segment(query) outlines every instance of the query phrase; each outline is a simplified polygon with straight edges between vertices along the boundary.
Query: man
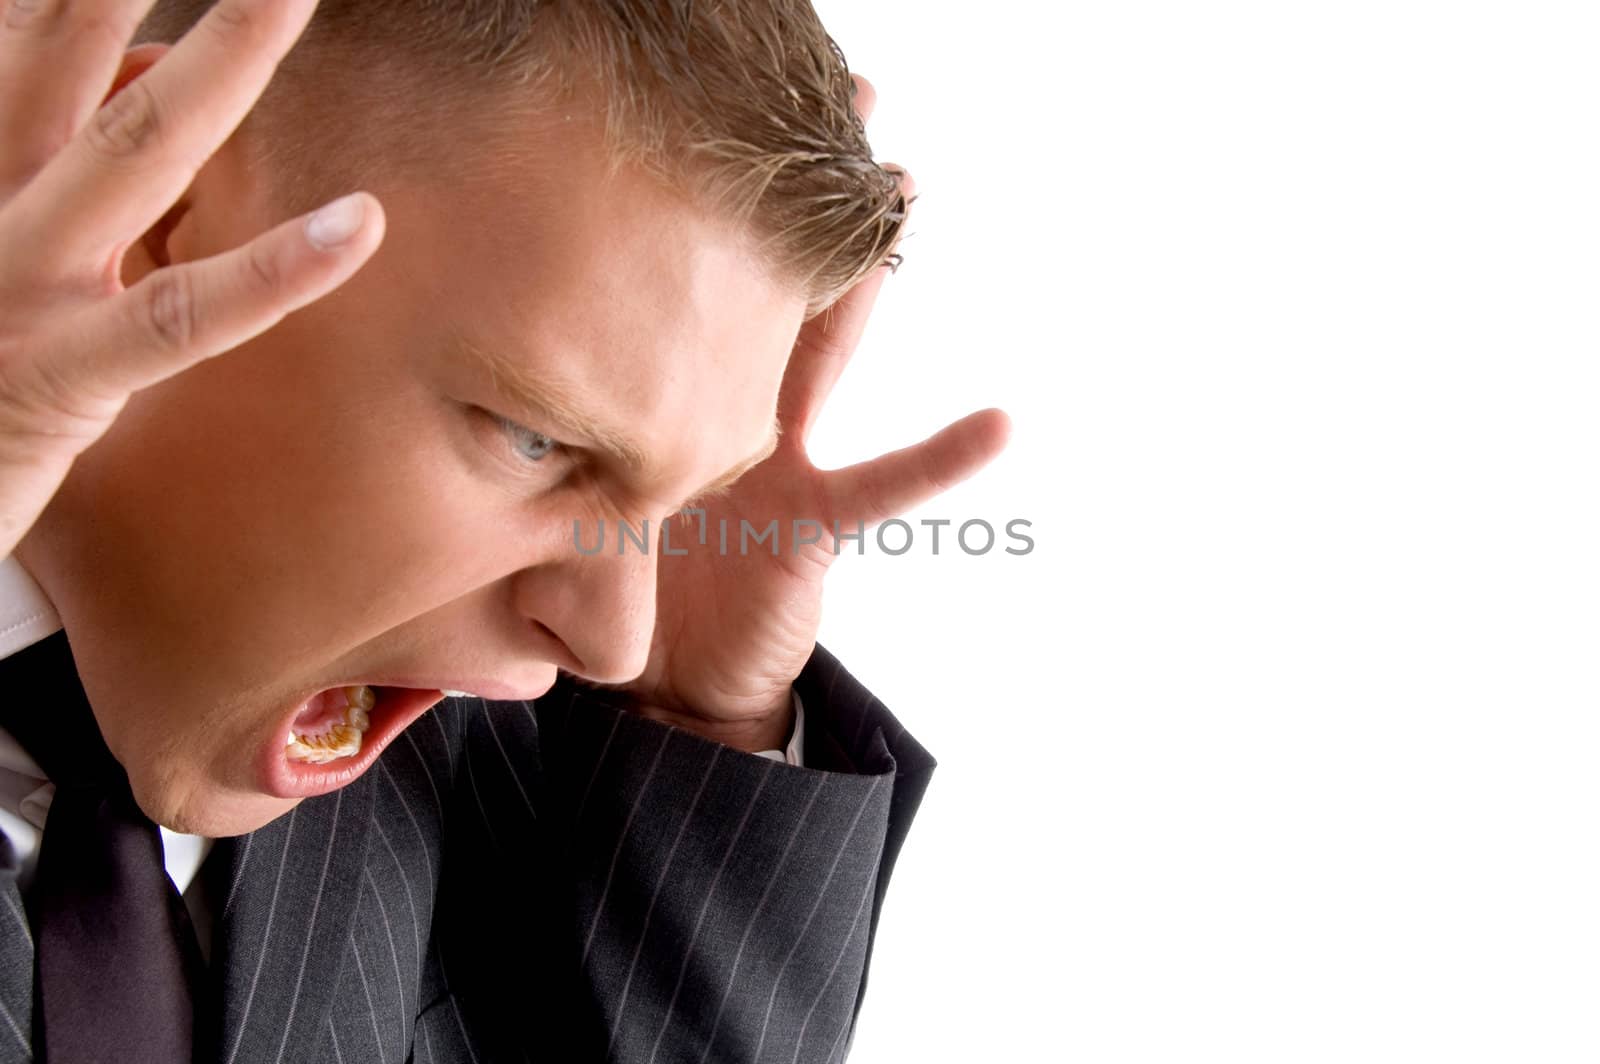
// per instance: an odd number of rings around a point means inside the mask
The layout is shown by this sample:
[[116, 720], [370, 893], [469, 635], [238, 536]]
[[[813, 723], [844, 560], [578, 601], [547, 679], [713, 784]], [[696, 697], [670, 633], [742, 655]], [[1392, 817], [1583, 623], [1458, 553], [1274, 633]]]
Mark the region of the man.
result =
[[[836, 544], [976, 471], [1004, 446], [1005, 416], [981, 411], [916, 446], [843, 471], [812, 468], [803, 441], [861, 331], [904, 221], [906, 189], [870, 156], [841, 56], [801, 0], [730, 3], [326, 0], [186, 2], [10, 0], [0, 53], [0, 548], [11, 611], [0, 722], [16, 739], [11, 776], [40, 786], [15, 800], [14, 824], [48, 807], [41, 841], [8, 842], [0, 1052], [5, 1060], [840, 1060], [849, 1047], [883, 888], [933, 760], [815, 641], [823, 576]], [[715, 550], [721, 522], [781, 527], [781, 545]], [[209, 856], [180, 903], [165, 876], [180, 843]], [[616, 549], [622, 527], [642, 529], [651, 549]], [[693, 503], [713, 532], [674, 519]], [[576, 550], [609, 528], [614, 549]]]

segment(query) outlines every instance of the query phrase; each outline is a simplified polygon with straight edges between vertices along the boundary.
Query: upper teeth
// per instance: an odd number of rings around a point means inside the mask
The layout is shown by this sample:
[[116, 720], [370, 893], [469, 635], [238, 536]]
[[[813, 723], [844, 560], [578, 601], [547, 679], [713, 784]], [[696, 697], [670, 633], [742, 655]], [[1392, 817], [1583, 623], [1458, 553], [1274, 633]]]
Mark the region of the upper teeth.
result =
[[342, 723], [336, 723], [325, 733], [313, 736], [291, 734], [286, 747], [286, 756], [292, 760], [310, 763], [323, 763], [357, 754], [361, 749], [364, 733], [370, 725], [369, 712], [375, 705], [375, 695], [370, 686], [362, 685], [341, 688], [346, 701]]

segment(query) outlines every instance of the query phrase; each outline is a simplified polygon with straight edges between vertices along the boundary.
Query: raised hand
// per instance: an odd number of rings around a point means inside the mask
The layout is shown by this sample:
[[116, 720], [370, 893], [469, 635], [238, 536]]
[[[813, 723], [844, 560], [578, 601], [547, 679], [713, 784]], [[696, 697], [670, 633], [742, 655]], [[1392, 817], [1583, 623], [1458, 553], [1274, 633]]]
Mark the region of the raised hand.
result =
[[157, 269], [129, 287], [122, 282], [124, 256], [174, 205], [201, 166], [241, 123], [309, 19], [316, 0], [221, 0], [178, 44], [126, 47], [152, 0], [14, 0], [0, 4], [0, 416], [0, 557], [7, 556], [40, 516], [78, 456], [105, 433], [133, 393], [241, 344], [344, 283], [368, 259], [383, 238], [383, 215], [376, 198], [360, 192], [267, 231], [241, 247], [200, 262]]
[[[613, 687], [626, 693], [635, 711], [747, 750], [781, 748], [792, 723], [789, 688], [812, 654], [820, 619], [824, 575], [836, 557], [833, 528], [852, 535], [860, 524], [868, 529], [937, 495], [980, 470], [1002, 451], [1009, 433], [1009, 418], [996, 408], [975, 412], [917, 444], [841, 470], [820, 471], [808, 459], [805, 442], [828, 396], [856, 348], [889, 268], [880, 266], [832, 308], [803, 326], [786, 371], [779, 403], [781, 442], [775, 454], [739, 479], [726, 494], [703, 504], [706, 545], [700, 545], [701, 516], [691, 515], [670, 525], [670, 547], [688, 553], [659, 555], [656, 625], [647, 667], [637, 680]], [[775, 556], [768, 541], [741, 552], [737, 534], [743, 520], [759, 531], [778, 521], [779, 549]], [[819, 541], [796, 550], [793, 521], [810, 519], [823, 530]], [[857, 106], [866, 119], [875, 99], [871, 85], [858, 78]], [[722, 521], [730, 531], [726, 552], [719, 543]], [[901, 182], [909, 201], [913, 192], [908, 175]], [[806, 525], [801, 531], [807, 539], [817, 531]]]

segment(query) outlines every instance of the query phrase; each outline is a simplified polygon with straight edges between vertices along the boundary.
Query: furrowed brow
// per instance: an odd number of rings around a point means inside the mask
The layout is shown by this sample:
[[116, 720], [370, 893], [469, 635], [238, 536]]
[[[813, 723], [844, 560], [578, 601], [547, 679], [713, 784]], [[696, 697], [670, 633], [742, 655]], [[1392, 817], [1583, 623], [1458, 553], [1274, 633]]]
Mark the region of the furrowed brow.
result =
[[535, 415], [535, 420], [556, 426], [577, 437], [590, 441], [627, 469], [637, 474], [648, 469], [648, 459], [638, 444], [587, 416], [561, 385], [550, 379], [528, 380], [522, 369], [499, 352], [478, 346], [462, 337], [454, 337], [457, 354], [486, 368], [498, 393], [521, 410]]
[[[642, 449], [632, 441], [585, 415], [561, 385], [551, 379], [541, 379], [536, 383], [526, 378], [522, 369], [499, 352], [479, 346], [458, 335], [453, 340], [457, 355], [486, 367], [498, 393], [542, 422], [558, 426], [578, 437], [591, 441], [636, 475], [647, 471], [650, 463]], [[688, 506], [702, 498], [722, 493], [753, 467], [764, 461], [776, 451], [782, 435], [781, 420], [775, 415], [768, 438], [758, 450], [692, 495], [683, 505]]]
[[764, 461], [775, 452], [780, 441], [782, 432], [781, 421], [775, 417], [768, 439], [759, 450], [736, 465], [721, 476], [692, 495], [683, 505], [690, 506], [706, 497], [714, 496], [723, 492], [753, 467]]

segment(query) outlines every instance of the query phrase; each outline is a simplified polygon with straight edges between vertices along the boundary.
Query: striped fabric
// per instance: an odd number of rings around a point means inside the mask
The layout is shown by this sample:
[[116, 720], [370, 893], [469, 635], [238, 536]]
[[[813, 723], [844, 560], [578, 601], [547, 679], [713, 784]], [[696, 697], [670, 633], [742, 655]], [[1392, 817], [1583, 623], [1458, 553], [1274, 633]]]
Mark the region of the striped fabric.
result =
[[30, 1061], [33, 994], [33, 942], [16, 879], [20, 863], [10, 841], [0, 832], [0, 1061]]
[[[220, 843], [205, 871], [218, 919], [213, 958], [216, 1059], [222, 1064], [269, 1062], [621, 1062], [650, 1064], [835, 1062], [845, 1060], [864, 988], [873, 933], [896, 854], [936, 763], [871, 694], [819, 645], [796, 685], [807, 709], [806, 768], [744, 753], [623, 711], [611, 695], [566, 680], [535, 703], [448, 700], [409, 729], [362, 778], [245, 837]], [[0, 1061], [26, 1060], [32, 952], [14, 890], [0, 863]]]

